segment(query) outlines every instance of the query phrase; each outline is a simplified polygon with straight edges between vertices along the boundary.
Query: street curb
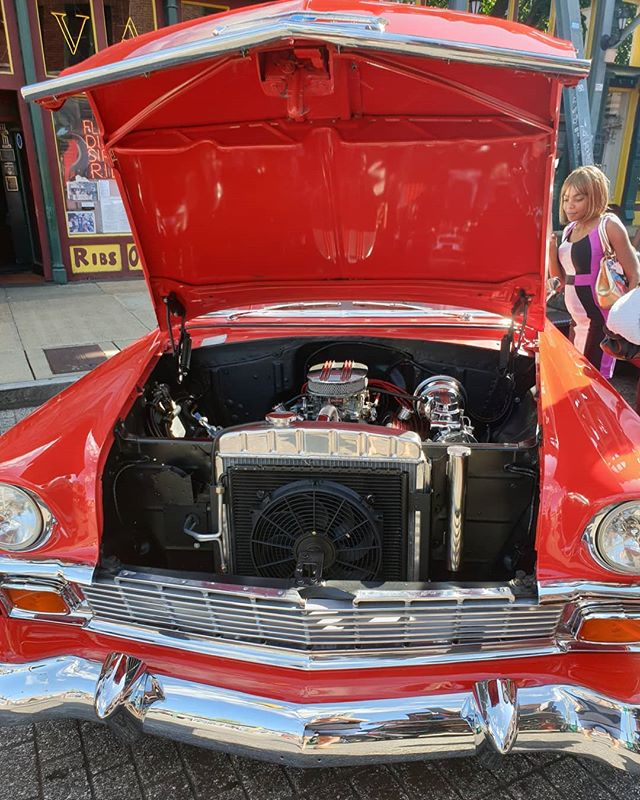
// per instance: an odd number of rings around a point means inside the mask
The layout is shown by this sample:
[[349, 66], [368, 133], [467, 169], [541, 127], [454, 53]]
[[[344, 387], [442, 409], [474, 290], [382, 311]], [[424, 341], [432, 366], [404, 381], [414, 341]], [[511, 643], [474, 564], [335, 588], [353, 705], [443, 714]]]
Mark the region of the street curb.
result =
[[0, 410], [6, 410], [40, 405], [74, 383], [89, 372], [81, 372], [76, 374], [44, 379], [0, 385]]

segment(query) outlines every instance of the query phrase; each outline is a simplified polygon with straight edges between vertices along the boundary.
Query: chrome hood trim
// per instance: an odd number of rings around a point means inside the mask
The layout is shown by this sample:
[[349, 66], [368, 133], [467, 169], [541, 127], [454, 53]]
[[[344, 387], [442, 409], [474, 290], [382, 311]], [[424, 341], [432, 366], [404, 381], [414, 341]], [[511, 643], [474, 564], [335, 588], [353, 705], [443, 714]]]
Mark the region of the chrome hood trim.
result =
[[67, 654], [43, 661], [0, 665], [0, 724], [22, 724], [26, 721], [65, 717], [104, 722], [132, 741], [143, 732], [183, 742], [295, 766], [310, 767], [472, 755], [487, 747], [503, 755], [509, 752], [543, 751], [562, 752], [603, 760], [617, 768], [640, 773], [640, 707], [601, 695], [589, 687], [564, 685], [522, 686], [517, 675], [478, 681], [466, 691], [364, 701], [304, 704], [255, 695], [152, 673], [141, 660], [116, 651], [102, 663]]
[[64, 585], [71, 583], [81, 585], [90, 585], [94, 577], [95, 566], [88, 564], [74, 564], [57, 560], [47, 559], [38, 560], [34, 559], [16, 558], [8, 556], [0, 556], [0, 574], [13, 579], [21, 578], [34, 580], [53, 581]]
[[581, 600], [616, 600], [627, 601], [640, 600], [640, 584], [625, 584], [590, 581], [569, 581], [565, 582], [538, 582], [538, 598], [541, 603], [573, 602]]
[[38, 83], [22, 89], [23, 98], [30, 101], [53, 99], [152, 72], [272, 44], [291, 38], [305, 38], [350, 48], [377, 51], [525, 70], [541, 71], [581, 78], [588, 76], [590, 61], [482, 45], [388, 33], [384, 16], [319, 12], [285, 12], [247, 22], [221, 24], [211, 37], [184, 45], [164, 49]]

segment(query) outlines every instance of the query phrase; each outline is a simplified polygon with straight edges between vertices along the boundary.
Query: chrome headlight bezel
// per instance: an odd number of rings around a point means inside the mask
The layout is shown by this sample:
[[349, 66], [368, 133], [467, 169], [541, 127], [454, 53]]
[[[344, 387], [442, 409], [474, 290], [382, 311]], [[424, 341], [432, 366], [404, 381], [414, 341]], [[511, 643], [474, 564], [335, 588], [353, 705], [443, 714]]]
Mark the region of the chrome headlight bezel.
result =
[[[640, 562], [638, 568], [630, 568], [612, 559], [602, 544], [602, 538], [608, 524], [619, 514], [632, 507], [636, 508], [640, 518], [640, 499], [617, 503], [604, 507], [591, 520], [585, 531], [584, 537], [592, 557], [597, 563], [608, 571], [623, 575], [640, 576]], [[640, 537], [639, 539], [639, 551], [640, 549]]]
[[30, 537], [26, 543], [18, 546], [4, 543], [0, 541], [0, 552], [13, 553], [18, 553], [29, 552], [40, 548], [49, 538], [55, 520], [52, 514], [46, 505], [36, 494], [25, 488], [17, 485], [5, 482], [0, 482], [0, 488], [7, 488], [14, 491], [28, 500], [32, 506], [40, 522], [40, 526], [38, 532]]

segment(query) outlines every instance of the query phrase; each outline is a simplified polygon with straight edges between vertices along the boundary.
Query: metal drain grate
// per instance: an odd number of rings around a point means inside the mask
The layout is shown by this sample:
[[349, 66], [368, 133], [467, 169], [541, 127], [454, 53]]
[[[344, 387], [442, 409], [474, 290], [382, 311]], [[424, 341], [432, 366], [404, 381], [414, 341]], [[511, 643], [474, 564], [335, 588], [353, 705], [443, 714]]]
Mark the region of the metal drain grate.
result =
[[101, 347], [94, 344], [84, 345], [44, 349], [44, 353], [53, 374], [61, 374], [88, 371], [107, 360], [107, 356]]

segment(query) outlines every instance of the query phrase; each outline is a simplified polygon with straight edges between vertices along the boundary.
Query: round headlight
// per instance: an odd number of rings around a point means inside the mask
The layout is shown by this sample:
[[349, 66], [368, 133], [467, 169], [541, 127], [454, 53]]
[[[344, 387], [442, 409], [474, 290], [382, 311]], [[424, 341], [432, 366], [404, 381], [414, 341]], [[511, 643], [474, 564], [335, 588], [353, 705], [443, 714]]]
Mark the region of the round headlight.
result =
[[605, 566], [617, 572], [632, 574], [640, 574], [640, 501], [628, 501], [609, 510], [598, 523], [595, 538], [596, 551]]
[[0, 484], [0, 550], [18, 551], [27, 549], [33, 546], [42, 534], [45, 528], [45, 524], [41, 510], [37, 502], [25, 491], [16, 487], [5, 484]]

